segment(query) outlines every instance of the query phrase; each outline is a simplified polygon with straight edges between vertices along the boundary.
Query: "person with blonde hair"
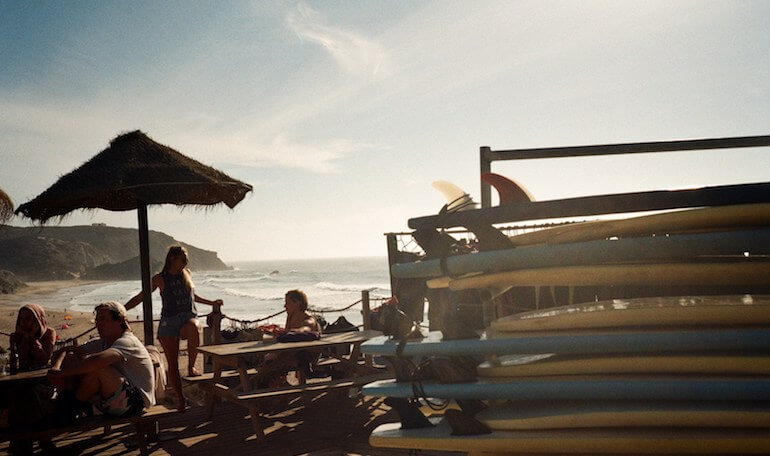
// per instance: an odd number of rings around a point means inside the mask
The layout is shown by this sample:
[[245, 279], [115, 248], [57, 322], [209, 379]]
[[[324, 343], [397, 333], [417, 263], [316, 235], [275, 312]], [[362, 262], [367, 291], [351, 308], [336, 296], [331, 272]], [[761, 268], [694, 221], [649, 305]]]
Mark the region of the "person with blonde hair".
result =
[[[179, 410], [183, 410], [187, 404], [183, 394], [178, 363], [180, 338], [187, 340], [188, 362], [188, 377], [201, 375], [195, 366], [198, 354], [197, 349], [200, 343], [201, 326], [197, 318], [196, 303], [214, 306], [222, 306], [222, 300], [208, 300], [196, 294], [190, 271], [187, 267], [189, 259], [186, 249], [181, 246], [171, 246], [168, 251], [162, 271], [152, 278], [152, 291], [159, 288], [162, 300], [161, 319], [158, 330], [158, 339], [164, 351], [168, 364], [169, 382], [177, 393]], [[138, 305], [143, 300], [141, 291], [126, 303], [126, 309], [130, 309]]]

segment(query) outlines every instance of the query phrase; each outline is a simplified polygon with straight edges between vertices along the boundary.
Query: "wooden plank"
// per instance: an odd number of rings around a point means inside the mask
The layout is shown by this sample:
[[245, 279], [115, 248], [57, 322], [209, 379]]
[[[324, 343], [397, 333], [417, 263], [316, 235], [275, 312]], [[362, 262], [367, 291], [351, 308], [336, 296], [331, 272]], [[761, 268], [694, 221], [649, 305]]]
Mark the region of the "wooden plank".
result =
[[[319, 393], [339, 389], [351, 388], [367, 384], [375, 381], [392, 378], [391, 374], [378, 374], [366, 376], [343, 379], [330, 382], [317, 383], [313, 383], [300, 386], [293, 386], [284, 388], [256, 390], [235, 395], [228, 391], [226, 398], [234, 398], [240, 401], [248, 401], [272, 397], [291, 395], [298, 395], [306, 393]], [[221, 394], [227, 387], [217, 384], [217, 392]]]
[[38, 369], [30, 371], [20, 372], [10, 375], [0, 375], [0, 388], [6, 388], [29, 382], [36, 382], [45, 378], [49, 369], [45, 368], [43, 369]]
[[331, 334], [322, 336], [320, 340], [315, 341], [297, 342], [288, 342], [284, 343], [272, 341], [254, 341], [215, 345], [199, 347], [199, 352], [220, 358], [237, 357], [269, 352], [292, 351], [307, 349], [320, 349], [335, 346], [363, 342], [377, 336], [381, 335], [382, 332], [370, 330], [368, 331], [363, 331], [339, 333]]
[[[185, 376], [181, 378], [185, 381], [192, 384], [201, 383], [208, 383], [213, 381], [214, 377], [214, 372], [207, 373], [197, 376], [191, 377]], [[315, 367], [329, 367], [340, 363], [340, 360], [333, 358], [325, 358], [315, 364]], [[228, 370], [222, 372], [221, 377], [223, 379], [235, 378], [239, 376], [239, 372], [236, 370]], [[251, 368], [246, 371], [247, 375], [252, 376], [257, 374], [258, 370], [254, 368]]]
[[734, 137], [706, 139], [629, 143], [541, 148], [534, 148], [507, 150], [492, 150], [487, 147], [482, 147], [482, 157], [489, 161], [586, 156], [649, 153], [683, 151], [757, 147], [770, 146], [770, 135], [758, 136]]
[[602, 195], [512, 204], [481, 209], [476, 209], [440, 215], [425, 216], [409, 219], [408, 226], [413, 229], [434, 228], [446, 228], [471, 225], [503, 223], [519, 221], [581, 216], [648, 211], [707, 206], [762, 203], [770, 202], [770, 182], [719, 186], [680, 190], [664, 190]]
[[156, 420], [162, 417], [179, 413], [174, 409], [169, 409], [164, 406], [156, 405], [146, 410], [143, 414], [127, 417], [112, 417], [104, 415], [87, 419], [83, 419], [71, 425], [47, 429], [41, 429], [19, 430], [7, 429], [0, 433], [0, 440], [19, 439], [37, 440], [44, 437], [53, 436], [74, 432], [80, 432], [108, 426], [115, 426], [123, 424], [136, 423]]
[[[398, 416], [378, 399], [369, 398], [351, 401], [342, 400], [337, 396], [308, 395], [293, 402], [291, 410], [278, 414], [262, 415], [261, 422], [265, 427], [266, 439], [253, 439], [253, 426], [244, 406], [225, 402], [217, 410], [217, 420], [206, 423], [204, 407], [193, 407], [184, 412], [161, 418], [162, 430], [160, 441], [149, 443], [150, 454], [181, 454], [187, 456], [197, 456], [253, 454], [304, 454], [310, 456], [326, 456], [348, 454], [357, 454], [377, 456], [413, 454], [408, 450], [374, 449], [367, 444], [370, 431], [380, 424], [399, 420]], [[132, 425], [120, 425], [112, 434], [104, 436], [100, 429], [79, 433], [66, 434], [53, 440], [61, 454], [135, 456], [141, 453], [134, 443]], [[420, 456], [448, 455], [459, 456], [464, 453], [433, 452], [422, 450]], [[8, 453], [8, 445], [0, 443], [0, 454]]]

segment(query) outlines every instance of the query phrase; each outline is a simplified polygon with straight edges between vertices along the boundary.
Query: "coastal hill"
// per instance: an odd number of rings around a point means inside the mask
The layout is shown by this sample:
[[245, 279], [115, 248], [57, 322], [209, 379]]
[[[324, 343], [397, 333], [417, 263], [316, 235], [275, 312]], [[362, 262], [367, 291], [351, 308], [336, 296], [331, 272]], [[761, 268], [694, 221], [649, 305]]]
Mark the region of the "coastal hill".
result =
[[[63, 280], [77, 278], [100, 280], [135, 280], [140, 277], [138, 235], [137, 229], [110, 227], [100, 223], [88, 226], [61, 227], [57, 226], [29, 227], [0, 226], [0, 268], [10, 271], [23, 280], [29, 281], [50, 280]], [[219, 259], [216, 252], [201, 249], [179, 241], [162, 232], [150, 231], [149, 236], [151, 271], [158, 272], [162, 266], [168, 247], [172, 245], [182, 245], [188, 250], [190, 257], [190, 270], [223, 270], [232, 269]]]

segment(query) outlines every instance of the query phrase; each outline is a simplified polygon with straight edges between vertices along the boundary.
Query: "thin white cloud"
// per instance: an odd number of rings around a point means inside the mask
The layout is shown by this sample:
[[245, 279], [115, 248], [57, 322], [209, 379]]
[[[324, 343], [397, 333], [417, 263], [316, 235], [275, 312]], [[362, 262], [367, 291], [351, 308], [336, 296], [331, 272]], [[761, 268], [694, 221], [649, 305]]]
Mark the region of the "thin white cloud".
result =
[[358, 142], [343, 138], [305, 142], [296, 141], [282, 134], [269, 138], [261, 138], [244, 132], [234, 132], [230, 134], [212, 133], [192, 134], [188, 131], [169, 133], [157, 138], [161, 142], [165, 142], [199, 160], [206, 162], [213, 162], [260, 168], [265, 167], [275, 167], [296, 169], [325, 174], [340, 172], [343, 159], [351, 154], [383, 148], [373, 144]]
[[299, 3], [295, 9], [287, 14], [285, 21], [286, 25], [302, 39], [315, 42], [330, 54], [339, 65], [352, 74], [376, 77], [386, 77], [391, 73], [392, 67], [391, 59], [385, 47], [375, 41], [355, 32], [343, 29], [326, 23], [321, 15], [305, 3]]
[[32, 149], [41, 156], [59, 156], [66, 162], [66, 155], [75, 154], [81, 159], [88, 158], [108, 145], [109, 140], [119, 133], [137, 128], [142, 129], [154, 139], [205, 163], [235, 164], [243, 166], [299, 169], [316, 173], [335, 173], [340, 171], [344, 158], [354, 153], [384, 148], [373, 144], [360, 142], [345, 138], [333, 138], [304, 141], [294, 141], [286, 128], [270, 135], [259, 127], [255, 129], [220, 127], [215, 120], [204, 114], [189, 113], [173, 117], [155, 118], [150, 123], [143, 122], [141, 112], [124, 112], [120, 115], [111, 115], [100, 103], [62, 107], [54, 103], [42, 102], [0, 102], [0, 131], [24, 132], [18, 140], [3, 139], [10, 156]]

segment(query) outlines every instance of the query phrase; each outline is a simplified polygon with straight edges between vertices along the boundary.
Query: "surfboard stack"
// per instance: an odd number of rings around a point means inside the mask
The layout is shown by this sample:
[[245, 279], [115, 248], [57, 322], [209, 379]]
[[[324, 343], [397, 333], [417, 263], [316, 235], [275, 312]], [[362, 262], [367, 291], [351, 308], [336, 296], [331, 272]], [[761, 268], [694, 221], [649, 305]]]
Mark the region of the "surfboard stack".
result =
[[567, 286], [572, 288], [625, 286], [632, 287], [662, 287], [767, 286], [770, 281], [770, 263], [767, 259], [770, 252], [770, 204], [744, 204], [740, 205], [691, 209], [630, 218], [579, 223], [541, 230], [510, 237], [510, 248], [487, 251], [409, 263], [394, 264], [390, 271], [395, 278], [424, 279], [430, 289], [448, 288], [454, 291], [478, 289], [488, 290], [494, 296], [514, 287]]
[[[477, 382], [446, 384], [438, 383], [422, 384], [422, 390], [427, 397], [483, 400], [489, 407], [474, 416], [492, 430], [490, 434], [455, 436], [444, 421], [434, 422], [435, 426], [418, 429], [401, 429], [399, 422], [378, 427], [369, 438], [372, 446], [462, 451], [479, 454], [753, 454], [770, 453], [770, 298], [763, 296], [728, 296], [724, 297], [648, 298], [602, 302], [517, 314], [494, 321], [482, 340], [442, 341], [440, 333], [431, 333], [424, 341], [410, 342], [402, 349], [402, 357], [473, 355], [487, 358], [479, 365]], [[411, 384], [385, 381], [368, 385], [363, 392], [374, 396], [411, 397], [415, 393]], [[381, 338], [363, 344], [364, 353], [393, 357], [398, 342]]]

